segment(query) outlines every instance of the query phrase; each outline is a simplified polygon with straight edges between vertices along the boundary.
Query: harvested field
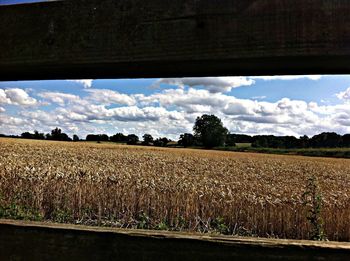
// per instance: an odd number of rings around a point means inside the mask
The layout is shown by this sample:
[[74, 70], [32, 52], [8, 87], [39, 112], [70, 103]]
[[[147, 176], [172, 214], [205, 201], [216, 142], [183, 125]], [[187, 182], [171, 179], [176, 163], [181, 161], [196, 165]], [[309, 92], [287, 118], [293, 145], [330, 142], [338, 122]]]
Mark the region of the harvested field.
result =
[[303, 157], [184, 149], [166, 149], [122, 145], [24, 140], [0, 138], [0, 217], [37, 220], [48, 220], [58, 222], [121, 227], [126, 228], [137, 228], [208, 232], [252, 236], [304, 239], [309, 239], [313, 229], [307, 217], [313, 207], [306, 203], [304, 195], [308, 179], [313, 175], [316, 179], [317, 194], [322, 203], [321, 214], [326, 235], [331, 240], [350, 241], [350, 159], [316, 158]]

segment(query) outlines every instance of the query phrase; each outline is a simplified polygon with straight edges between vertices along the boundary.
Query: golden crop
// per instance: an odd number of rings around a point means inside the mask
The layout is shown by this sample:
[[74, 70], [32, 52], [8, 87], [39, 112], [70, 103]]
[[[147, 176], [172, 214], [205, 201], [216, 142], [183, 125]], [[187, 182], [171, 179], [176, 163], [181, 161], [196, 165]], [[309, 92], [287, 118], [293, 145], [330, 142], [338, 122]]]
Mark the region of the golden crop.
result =
[[182, 230], [209, 232], [217, 231], [240, 235], [252, 235], [285, 238], [309, 238], [310, 226], [306, 218], [307, 214], [302, 195], [305, 191], [307, 179], [312, 175], [317, 177], [323, 205], [321, 214], [324, 221], [324, 229], [329, 239], [350, 241], [350, 160], [340, 159], [302, 157], [183, 149], [155, 148], [108, 144], [53, 142], [55, 141], [33, 141], [13, 139], [0, 139], [0, 217], [39, 219], [96, 225]]

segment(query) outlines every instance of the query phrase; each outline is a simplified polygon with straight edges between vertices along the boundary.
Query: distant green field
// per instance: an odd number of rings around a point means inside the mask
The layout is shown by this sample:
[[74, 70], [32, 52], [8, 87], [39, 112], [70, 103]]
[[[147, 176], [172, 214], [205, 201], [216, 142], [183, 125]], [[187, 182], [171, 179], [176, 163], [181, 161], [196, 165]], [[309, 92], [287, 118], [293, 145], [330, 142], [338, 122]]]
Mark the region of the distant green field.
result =
[[273, 154], [296, 155], [311, 156], [320, 157], [325, 157], [346, 158], [350, 158], [350, 148], [315, 148], [293, 149], [286, 149], [264, 148], [257, 148], [251, 147], [249, 143], [239, 143], [235, 145], [237, 146], [232, 147], [218, 148], [220, 150], [232, 151], [241, 152], [247, 152], [266, 153]]
[[[308, 156], [319, 157], [323, 157], [346, 158], [350, 158], [350, 148], [314, 148], [292, 149], [268, 148], [260, 148], [252, 147], [250, 143], [236, 143], [236, 146], [224, 147], [218, 147], [213, 149], [220, 150], [229, 151], [242, 152], [265, 153], [271, 154], [294, 155]], [[112, 144], [124, 145], [127, 143], [119, 143], [108, 141], [99, 142], [93, 141], [83, 141], [89, 143]], [[202, 147], [190, 147], [196, 149], [205, 149]], [[171, 146], [174, 147], [176, 146]]]
[[236, 143], [236, 147], [240, 148], [244, 148], [251, 147], [251, 143]]

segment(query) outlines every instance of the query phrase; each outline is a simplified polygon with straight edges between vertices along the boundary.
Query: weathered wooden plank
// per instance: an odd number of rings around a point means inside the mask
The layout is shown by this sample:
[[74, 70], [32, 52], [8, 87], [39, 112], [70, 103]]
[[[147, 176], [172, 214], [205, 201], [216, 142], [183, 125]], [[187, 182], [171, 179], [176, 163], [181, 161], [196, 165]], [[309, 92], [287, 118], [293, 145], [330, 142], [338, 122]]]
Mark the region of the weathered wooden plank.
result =
[[71, 225], [0, 220], [0, 260], [7, 260], [137, 260], [236, 260], [283, 260], [347, 260], [350, 253], [350, 243], [305, 241], [231, 237], [227, 236], [215, 236], [174, 232], [155, 231], [77, 226]]
[[79, 78], [146, 77], [226, 75], [350, 73], [350, 4], [348, 0], [178, 0], [71, 0], [0, 7], [0, 80]]

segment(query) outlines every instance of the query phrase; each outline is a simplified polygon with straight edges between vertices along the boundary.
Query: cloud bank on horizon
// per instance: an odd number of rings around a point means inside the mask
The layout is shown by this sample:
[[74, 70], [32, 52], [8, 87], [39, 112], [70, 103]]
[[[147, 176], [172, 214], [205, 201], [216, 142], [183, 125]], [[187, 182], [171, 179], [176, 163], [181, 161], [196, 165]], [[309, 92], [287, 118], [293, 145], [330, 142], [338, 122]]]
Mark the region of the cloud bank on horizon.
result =
[[120, 132], [141, 135], [149, 133], [156, 137], [165, 136], [176, 140], [181, 133], [191, 132], [195, 118], [203, 114], [215, 114], [223, 120], [224, 124], [232, 133], [288, 135], [300, 136], [305, 134], [310, 136], [325, 131], [334, 131], [341, 134], [350, 133], [350, 76], [328, 76], [311, 75], [305, 76], [228, 77], [207, 77], [119, 80], [92, 80], [42, 81], [0, 82], [0, 133], [9, 134], [19, 134], [25, 131], [34, 131], [47, 132], [56, 127], [62, 128], [65, 132], [83, 137], [89, 133], [106, 133], [110, 135]]

